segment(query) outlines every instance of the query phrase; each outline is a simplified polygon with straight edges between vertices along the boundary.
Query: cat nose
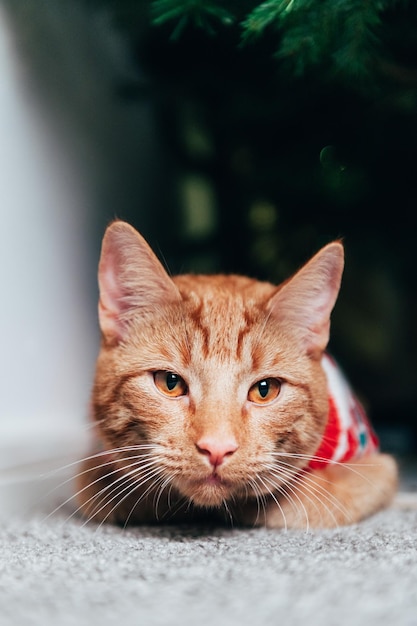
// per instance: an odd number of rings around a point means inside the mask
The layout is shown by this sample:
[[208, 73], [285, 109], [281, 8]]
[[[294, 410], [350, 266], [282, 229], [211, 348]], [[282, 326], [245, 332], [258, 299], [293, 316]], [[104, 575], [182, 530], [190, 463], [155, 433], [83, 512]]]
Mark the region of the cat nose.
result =
[[206, 436], [199, 440], [196, 444], [197, 450], [202, 454], [208, 457], [209, 462], [213, 467], [217, 467], [224, 461], [225, 457], [230, 456], [239, 448], [234, 438], [223, 439], [219, 439]]

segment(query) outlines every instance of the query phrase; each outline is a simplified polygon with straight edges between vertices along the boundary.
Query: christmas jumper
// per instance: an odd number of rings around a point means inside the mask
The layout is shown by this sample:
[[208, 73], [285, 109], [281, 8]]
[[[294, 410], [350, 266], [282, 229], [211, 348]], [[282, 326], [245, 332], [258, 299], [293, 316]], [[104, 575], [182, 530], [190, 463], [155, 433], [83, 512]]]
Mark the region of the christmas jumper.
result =
[[308, 464], [307, 469], [322, 469], [328, 464], [334, 462], [343, 463], [378, 451], [378, 439], [369, 422], [363, 407], [355, 396], [337, 364], [329, 355], [325, 354], [322, 360], [322, 365], [327, 377], [329, 397], [329, 408], [328, 419], [322, 440], [313, 458]]

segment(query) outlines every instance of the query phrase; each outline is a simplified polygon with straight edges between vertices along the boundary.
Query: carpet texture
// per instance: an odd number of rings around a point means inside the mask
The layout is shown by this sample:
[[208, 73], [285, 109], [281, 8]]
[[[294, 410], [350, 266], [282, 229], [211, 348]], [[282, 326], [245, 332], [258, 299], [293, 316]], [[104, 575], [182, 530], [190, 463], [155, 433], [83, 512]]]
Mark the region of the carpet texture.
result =
[[62, 512], [46, 519], [47, 509], [3, 520], [0, 526], [0, 626], [149, 626], [256, 626], [260, 625], [381, 626], [417, 626], [417, 495], [409, 490], [402, 493], [391, 509], [380, 513], [358, 525], [327, 531], [312, 532], [184, 527], [143, 527], [124, 530], [110, 526], [83, 525], [82, 521]]

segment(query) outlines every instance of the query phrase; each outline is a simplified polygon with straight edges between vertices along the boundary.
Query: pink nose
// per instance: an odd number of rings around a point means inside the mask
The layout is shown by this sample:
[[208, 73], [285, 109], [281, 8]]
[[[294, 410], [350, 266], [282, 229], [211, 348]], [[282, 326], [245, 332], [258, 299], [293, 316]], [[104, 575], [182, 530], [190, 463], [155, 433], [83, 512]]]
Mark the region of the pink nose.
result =
[[202, 454], [208, 457], [209, 462], [213, 467], [217, 467], [223, 462], [225, 457], [230, 456], [238, 449], [238, 445], [234, 439], [235, 438], [222, 439], [212, 438], [207, 436], [199, 440], [196, 444], [197, 450]]

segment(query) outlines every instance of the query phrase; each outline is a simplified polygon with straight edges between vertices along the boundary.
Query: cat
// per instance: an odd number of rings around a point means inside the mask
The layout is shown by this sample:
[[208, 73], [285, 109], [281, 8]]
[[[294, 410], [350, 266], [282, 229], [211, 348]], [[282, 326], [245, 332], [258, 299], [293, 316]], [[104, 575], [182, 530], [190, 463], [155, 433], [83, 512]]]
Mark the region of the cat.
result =
[[340, 240], [329, 243], [316, 253], [299, 271], [279, 286], [238, 275], [181, 275], [171, 278], [141, 235], [127, 223], [116, 219], [106, 228], [99, 265], [99, 320], [102, 338], [91, 399], [94, 440], [92, 454], [84, 460], [77, 478], [76, 500], [85, 519], [118, 524], [201, 521], [284, 528], [323, 528], [355, 523], [389, 505], [397, 486], [397, 464], [391, 455], [379, 453], [377, 438], [360, 405], [333, 359], [326, 352], [329, 337], [330, 315], [338, 295], [344, 263], [344, 248]]

